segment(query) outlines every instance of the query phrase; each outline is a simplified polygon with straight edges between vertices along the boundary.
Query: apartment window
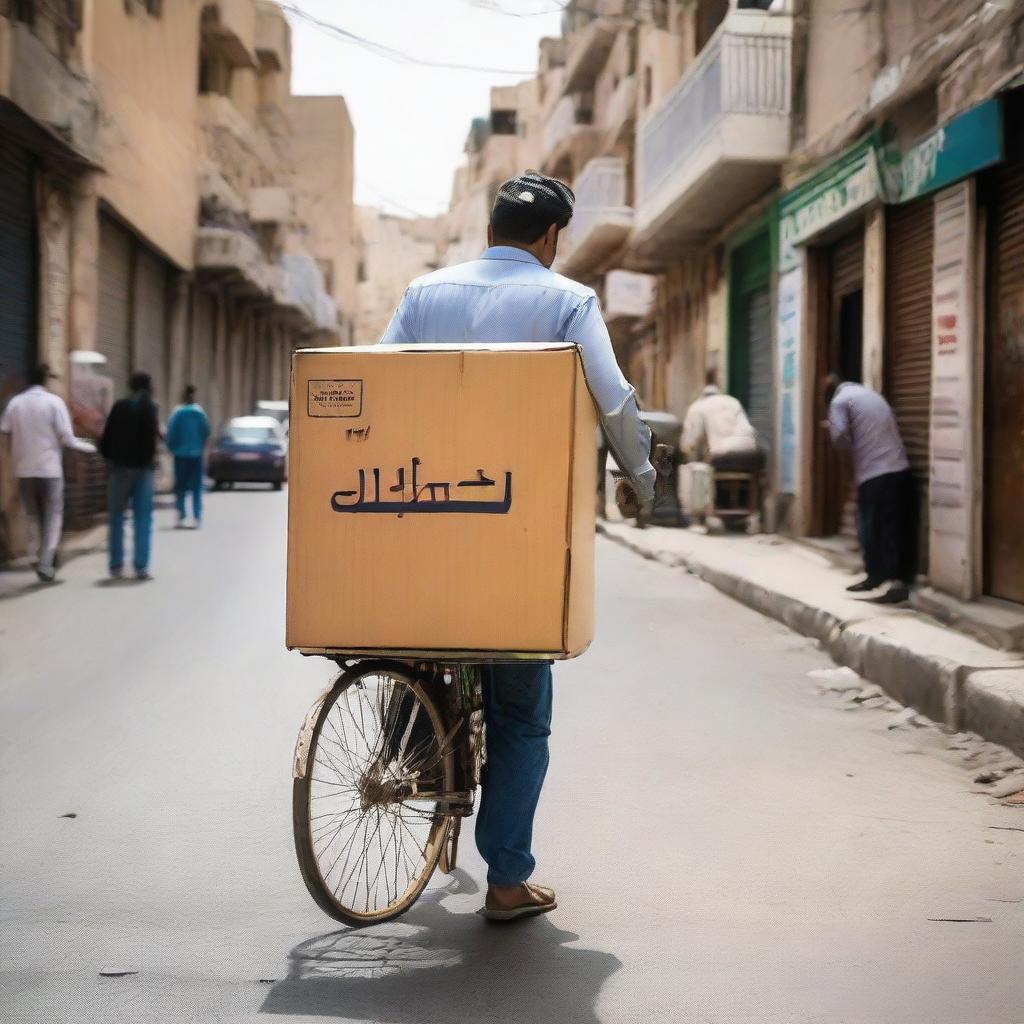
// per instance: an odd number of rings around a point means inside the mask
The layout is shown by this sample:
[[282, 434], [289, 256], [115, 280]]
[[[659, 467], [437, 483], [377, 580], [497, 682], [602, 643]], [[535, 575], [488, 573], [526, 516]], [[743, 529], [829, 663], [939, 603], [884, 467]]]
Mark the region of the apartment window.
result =
[[653, 74], [651, 65], [645, 65], [643, 77], [643, 101], [645, 108], [651, 105], [653, 94]]
[[730, 7], [729, 0], [704, 0], [698, 5], [697, 18], [697, 53], [703, 50], [727, 15]]
[[357, 283], [365, 283], [368, 279], [365, 261], [363, 260], [359, 260], [357, 268]]
[[491, 115], [491, 126], [493, 134], [506, 135], [515, 135], [517, 132], [517, 114], [515, 110], [492, 110]]
[[130, 14], [143, 13], [155, 17], [161, 17], [163, 8], [163, 0], [124, 0], [124, 5], [126, 12]]
[[14, 20], [23, 22], [30, 25], [34, 24], [35, 18], [35, 4], [34, 0], [11, 0], [10, 9], [10, 17]]

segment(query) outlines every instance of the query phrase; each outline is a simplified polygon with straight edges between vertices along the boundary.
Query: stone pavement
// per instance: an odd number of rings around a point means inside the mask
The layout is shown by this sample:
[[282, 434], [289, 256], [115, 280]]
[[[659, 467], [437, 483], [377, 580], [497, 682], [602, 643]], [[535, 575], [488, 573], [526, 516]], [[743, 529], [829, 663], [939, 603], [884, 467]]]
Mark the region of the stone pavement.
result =
[[804, 546], [776, 536], [708, 535], [689, 530], [654, 527], [639, 529], [626, 523], [605, 521], [597, 528], [607, 536], [645, 557], [694, 574], [735, 599], [809, 637], [816, 638], [834, 660], [879, 685], [895, 699], [956, 731], [970, 731], [1024, 755], [1024, 655], [995, 649], [950, 628], [914, 608], [877, 605], [844, 591], [854, 577], [831, 564], [825, 557]]

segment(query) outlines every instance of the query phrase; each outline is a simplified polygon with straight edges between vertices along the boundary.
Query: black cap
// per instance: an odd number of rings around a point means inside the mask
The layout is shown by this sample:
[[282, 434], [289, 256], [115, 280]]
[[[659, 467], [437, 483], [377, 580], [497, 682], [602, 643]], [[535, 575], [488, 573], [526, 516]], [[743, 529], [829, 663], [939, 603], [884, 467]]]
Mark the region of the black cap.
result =
[[491, 214], [490, 223], [496, 235], [510, 240], [528, 243], [535, 242], [554, 223], [562, 230], [572, 218], [575, 196], [569, 186], [557, 179], [545, 176], [531, 170], [523, 174], [506, 180], [496, 194]]

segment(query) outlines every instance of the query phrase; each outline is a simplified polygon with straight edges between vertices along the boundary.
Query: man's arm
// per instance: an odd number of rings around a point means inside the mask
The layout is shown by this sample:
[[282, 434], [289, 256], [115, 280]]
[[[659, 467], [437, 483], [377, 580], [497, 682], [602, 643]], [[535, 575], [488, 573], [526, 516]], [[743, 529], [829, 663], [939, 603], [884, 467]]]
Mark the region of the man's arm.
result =
[[380, 340], [379, 344], [408, 344], [416, 341], [409, 332], [407, 324], [411, 322], [411, 307], [413, 301], [407, 288], [384, 334]]
[[653, 498], [656, 472], [650, 462], [651, 432], [640, 418], [634, 390], [625, 379], [616, 361], [610, 338], [595, 296], [590, 296], [573, 313], [566, 328], [565, 340], [579, 346], [583, 362], [585, 376], [599, 413], [606, 438], [613, 455], [620, 467], [630, 478], [642, 503]]
[[840, 447], [848, 447], [852, 439], [850, 428], [849, 408], [846, 402], [840, 397], [836, 395], [831, 402], [828, 409], [828, 427], [832, 443]]
[[695, 402], [688, 410], [684, 421], [682, 443], [682, 448], [687, 457], [691, 459], [699, 458], [706, 434], [704, 420], [699, 404]]
[[95, 453], [97, 449], [92, 442], [75, 437], [69, 413], [66, 404], [58, 396], [54, 396], [55, 424], [55, 429], [59, 442], [63, 447], [87, 453]]

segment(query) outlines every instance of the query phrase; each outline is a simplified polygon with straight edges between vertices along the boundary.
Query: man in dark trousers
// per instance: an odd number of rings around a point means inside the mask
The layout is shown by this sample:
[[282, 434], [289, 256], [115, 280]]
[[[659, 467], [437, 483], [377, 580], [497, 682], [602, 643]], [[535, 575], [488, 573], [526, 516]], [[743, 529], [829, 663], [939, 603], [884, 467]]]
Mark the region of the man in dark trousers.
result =
[[[620, 372], [594, 290], [550, 271], [560, 234], [573, 215], [574, 195], [564, 183], [531, 171], [502, 183], [491, 210], [487, 248], [478, 259], [431, 273], [410, 284], [382, 340], [383, 344], [572, 342], [577, 345], [608, 444], [629, 481], [620, 481], [620, 492], [639, 509], [650, 506], [656, 473], [649, 461], [651, 434], [640, 418], [633, 390]], [[489, 869], [484, 915], [502, 922], [556, 908], [554, 891], [528, 881], [536, 865], [531, 846], [534, 817], [548, 766], [552, 702], [552, 671], [548, 661], [518, 661], [485, 669], [484, 714], [487, 732], [487, 757], [476, 829], [477, 845]]]
[[890, 581], [890, 589], [875, 599], [879, 603], [900, 603], [907, 600], [916, 574], [916, 494], [909, 462], [892, 409], [882, 395], [860, 384], [842, 381], [837, 374], [831, 372], [825, 380], [824, 389], [828, 410], [827, 425], [833, 444], [850, 450], [858, 493], [858, 528], [866, 572], [865, 579], [846, 588], [854, 592], [874, 590]]
[[124, 514], [129, 502], [132, 506], [134, 571], [137, 579], [148, 581], [154, 495], [154, 467], [157, 445], [160, 434], [157, 408], [151, 399], [151, 378], [147, 373], [135, 372], [130, 379], [131, 396], [115, 402], [107, 419], [100, 445], [100, 451], [110, 464], [108, 495], [109, 527], [109, 571], [112, 579], [122, 578], [124, 569]]

